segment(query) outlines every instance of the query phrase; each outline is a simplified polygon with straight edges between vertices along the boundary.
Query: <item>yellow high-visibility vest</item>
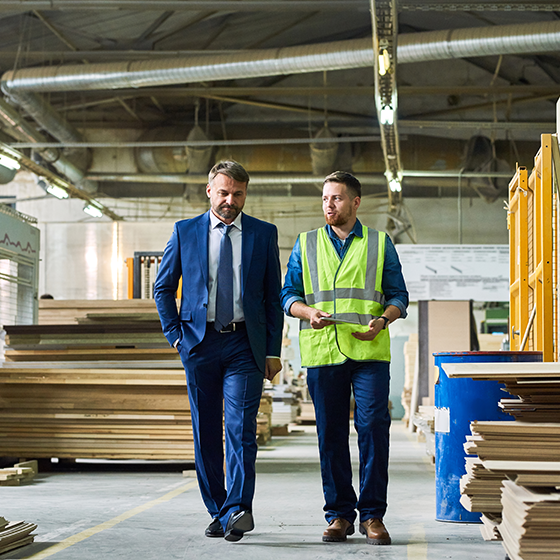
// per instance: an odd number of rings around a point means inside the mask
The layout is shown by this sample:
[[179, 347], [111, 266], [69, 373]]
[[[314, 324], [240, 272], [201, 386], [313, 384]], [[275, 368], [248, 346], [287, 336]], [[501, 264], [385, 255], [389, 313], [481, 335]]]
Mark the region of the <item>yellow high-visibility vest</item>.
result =
[[382, 279], [385, 254], [385, 233], [362, 226], [363, 237], [354, 237], [343, 259], [339, 257], [325, 228], [300, 234], [299, 239], [300, 245], [305, 303], [311, 307], [333, 314], [342, 319], [351, 319], [360, 323], [338, 323], [319, 329], [312, 329], [308, 321], [300, 320], [299, 339], [302, 367], [310, 367], [341, 364], [349, 358], [358, 361], [390, 361], [390, 341], [388, 329], [382, 330], [373, 341], [359, 341], [350, 333], [367, 331], [369, 322], [373, 317], [383, 315], [385, 300], [382, 289]]

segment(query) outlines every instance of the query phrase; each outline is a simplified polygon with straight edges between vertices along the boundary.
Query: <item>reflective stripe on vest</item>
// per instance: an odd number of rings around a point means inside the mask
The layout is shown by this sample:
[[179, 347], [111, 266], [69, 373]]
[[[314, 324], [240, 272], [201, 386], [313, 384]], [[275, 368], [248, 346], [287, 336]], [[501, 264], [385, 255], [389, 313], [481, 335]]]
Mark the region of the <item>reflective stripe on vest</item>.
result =
[[327, 326], [322, 329], [311, 329], [309, 321], [300, 321], [300, 349], [303, 367], [340, 364], [350, 358], [357, 361], [390, 361], [390, 344], [388, 330], [382, 330], [373, 341], [359, 341], [351, 335], [355, 332], [366, 332], [370, 319], [383, 313], [385, 301], [381, 285], [385, 251], [385, 233], [363, 227], [363, 237], [354, 237], [343, 259], [339, 257], [325, 228], [301, 234], [300, 238], [305, 304], [332, 314], [336, 313], [337, 318], [352, 321]]

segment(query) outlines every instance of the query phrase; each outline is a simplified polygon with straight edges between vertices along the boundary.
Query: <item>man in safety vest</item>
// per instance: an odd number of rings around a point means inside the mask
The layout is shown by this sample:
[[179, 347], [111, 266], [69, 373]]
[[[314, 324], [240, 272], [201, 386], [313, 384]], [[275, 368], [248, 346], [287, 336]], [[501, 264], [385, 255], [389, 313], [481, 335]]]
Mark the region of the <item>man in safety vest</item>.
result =
[[[323, 187], [323, 209], [327, 225], [320, 229], [300, 234], [291, 254], [282, 295], [282, 304], [286, 314], [300, 319], [299, 337], [302, 367], [307, 367], [308, 386], [315, 407], [325, 505], [326, 519], [329, 524], [322, 537], [325, 542], [346, 541], [347, 536], [354, 533], [354, 523], [359, 511], [359, 529], [369, 544], [386, 545], [392, 542], [383, 522], [387, 500], [390, 413], [388, 408], [389, 390], [390, 339], [387, 326], [399, 317], [406, 317], [408, 295], [397, 253], [391, 240], [385, 233], [363, 226], [356, 216], [361, 200], [361, 184], [351, 173], [337, 171], [326, 177]], [[354, 421], [358, 436], [360, 463], [359, 498], [352, 487], [352, 469], [349, 448], [349, 416], [352, 391], [355, 399]]]

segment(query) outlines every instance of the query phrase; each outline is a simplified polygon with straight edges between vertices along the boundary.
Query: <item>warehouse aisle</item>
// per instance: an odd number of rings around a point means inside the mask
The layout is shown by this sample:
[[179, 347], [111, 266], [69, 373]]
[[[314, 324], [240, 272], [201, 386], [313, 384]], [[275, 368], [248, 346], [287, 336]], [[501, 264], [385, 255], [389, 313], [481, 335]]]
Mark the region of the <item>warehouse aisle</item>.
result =
[[336, 559], [345, 556], [364, 557], [369, 554], [382, 559], [408, 560], [473, 559], [504, 560], [505, 554], [501, 544], [483, 542], [477, 525], [441, 523], [434, 521], [434, 471], [424, 456], [424, 446], [416, 443], [400, 422], [395, 422], [392, 429], [389, 512], [385, 520], [393, 540], [393, 546], [377, 547], [366, 544], [363, 536], [356, 534], [345, 543], [321, 543], [321, 535], [325, 525], [322, 510], [322, 497], [316, 438], [313, 427], [297, 427], [291, 436], [274, 438], [266, 447], [260, 448], [257, 467], [258, 477], [254, 512], [257, 528], [237, 543], [205, 538], [203, 534], [209, 519], [202, 504], [194, 479], [183, 478], [180, 464], [133, 463], [122, 467], [115, 464], [77, 464], [74, 468], [40, 474], [33, 484], [19, 487], [0, 487], [0, 515], [12, 521], [24, 519], [38, 524], [36, 542], [28, 547], [0, 555], [0, 560], [29, 558], [35, 560], [50, 558], [57, 560], [155, 560], [223, 558], [230, 560]]

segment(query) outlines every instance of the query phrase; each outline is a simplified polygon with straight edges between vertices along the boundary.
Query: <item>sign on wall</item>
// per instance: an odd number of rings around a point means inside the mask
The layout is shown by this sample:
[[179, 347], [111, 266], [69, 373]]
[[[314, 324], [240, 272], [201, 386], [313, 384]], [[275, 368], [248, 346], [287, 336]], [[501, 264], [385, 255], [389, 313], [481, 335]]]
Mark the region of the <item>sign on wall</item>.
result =
[[400, 258], [407, 287], [409, 291], [411, 301], [426, 300], [467, 300], [501, 302], [509, 301], [509, 245], [422, 245], [400, 244], [396, 246]]

